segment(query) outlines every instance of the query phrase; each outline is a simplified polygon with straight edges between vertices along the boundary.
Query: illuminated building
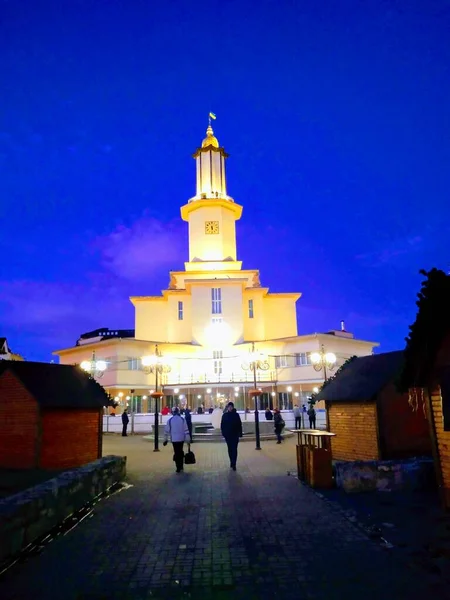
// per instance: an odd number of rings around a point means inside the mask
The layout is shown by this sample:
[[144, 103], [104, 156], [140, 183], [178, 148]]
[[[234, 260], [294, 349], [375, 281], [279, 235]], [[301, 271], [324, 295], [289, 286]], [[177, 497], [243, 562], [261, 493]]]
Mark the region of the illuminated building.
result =
[[202, 403], [207, 408], [233, 399], [240, 408], [252, 405], [246, 393], [252, 386], [253, 376], [248, 367], [248, 356], [253, 342], [258, 352], [265, 356], [269, 365], [268, 370], [258, 370], [257, 381], [263, 393], [262, 405], [287, 407], [302, 403], [323, 380], [323, 374], [312, 365], [311, 356], [324, 350], [337, 356], [337, 367], [350, 356], [371, 354], [376, 343], [358, 340], [343, 329], [323, 334], [297, 335], [297, 316], [296, 303], [301, 293], [273, 293], [261, 285], [258, 269], [243, 270], [236, 249], [236, 223], [241, 217], [243, 208], [228, 194], [226, 176], [226, 160], [228, 156], [215, 137], [210, 122], [204, 140], [193, 156], [196, 164], [196, 193], [181, 209], [181, 218], [188, 223], [189, 257], [184, 270], [171, 272], [168, 286], [160, 296], [130, 297], [135, 310], [135, 328], [122, 337], [119, 332], [105, 329], [82, 335], [76, 347], [55, 351], [62, 363], [71, 364], [91, 360], [93, 350], [97, 360], [107, 361], [107, 368], [101, 382], [113, 396], [123, 401], [130, 395], [138, 412], [148, 410], [150, 394], [154, 385], [154, 375], [144, 370], [141, 359], [153, 355], [156, 346], [169, 368], [161, 378], [168, 405], [180, 400], [194, 408]]

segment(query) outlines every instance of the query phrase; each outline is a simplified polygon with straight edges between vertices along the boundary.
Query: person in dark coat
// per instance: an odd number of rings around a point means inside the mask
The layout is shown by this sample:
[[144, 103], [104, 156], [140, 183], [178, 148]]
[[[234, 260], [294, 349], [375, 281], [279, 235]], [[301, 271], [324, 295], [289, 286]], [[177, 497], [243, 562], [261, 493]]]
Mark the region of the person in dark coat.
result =
[[127, 436], [127, 429], [129, 421], [128, 413], [126, 407], [123, 412], [121, 417], [122, 419], [122, 426], [123, 424], [122, 432], [122, 436]]
[[277, 444], [281, 444], [282, 439], [282, 432], [285, 426], [285, 423], [279, 410], [277, 407], [274, 411], [274, 427], [275, 433], [277, 437]]
[[316, 427], [316, 412], [312, 404], [307, 413], [309, 418], [310, 429], [315, 429]]
[[192, 417], [191, 412], [189, 407], [186, 407], [185, 411], [184, 412], [184, 416], [186, 423], [188, 427], [190, 438], [191, 444], [193, 441], [193, 436]]
[[273, 420], [273, 414], [270, 409], [271, 408], [267, 408], [265, 412], [265, 417], [267, 421]]
[[229, 402], [227, 406], [227, 411], [222, 415], [221, 426], [221, 432], [227, 444], [230, 461], [230, 468], [236, 471], [239, 438], [243, 436], [242, 428], [242, 424], [240, 416], [234, 407], [234, 402]]

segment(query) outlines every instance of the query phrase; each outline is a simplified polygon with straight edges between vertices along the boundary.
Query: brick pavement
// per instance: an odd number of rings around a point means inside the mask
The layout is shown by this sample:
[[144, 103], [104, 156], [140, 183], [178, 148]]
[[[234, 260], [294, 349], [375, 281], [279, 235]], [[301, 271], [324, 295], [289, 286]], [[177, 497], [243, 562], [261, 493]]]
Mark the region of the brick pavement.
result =
[[42, 553], [12, 568], [0, 581], [0, 598], [4, 600], [129, 598], [223, 600], [281, 598], [286, 600], [295, 599], [355, 598], [373, 599], [420, 598], [425, 592], [423, 582], [385, 550], [370, 541], [338, 512], [286, 472], [295, 466], [295, 443], [292, 439], [280, 446], [268, 441], [258, 453], [251, 442], [240, 444], [237, 472], [230, 471], [225, 444], [193, 444], [198, 463], [181, 474], [175, 474], [169, 445], [158, 454], [152, 453], [152, 445], [138, 437], [105, 437], [104, 454], [127, 454], [130, 487], [97, 504], [93, 516], [47, 546]]

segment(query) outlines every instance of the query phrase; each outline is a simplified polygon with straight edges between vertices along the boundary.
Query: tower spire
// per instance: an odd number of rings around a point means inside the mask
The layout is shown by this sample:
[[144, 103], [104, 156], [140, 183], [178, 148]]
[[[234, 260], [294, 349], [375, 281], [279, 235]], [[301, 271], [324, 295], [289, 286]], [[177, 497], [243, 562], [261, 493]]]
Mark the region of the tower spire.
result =
[[210, 112], [208, 116], [208, 124], [205, 137], [193, 156], [196, 161], [196, 199], [214, 198], [216, 199], [221, 198], [233, 201], [227, 194], [226, 188], [225, 167], [225, 160], [228, 156], [223, 147], [220, 147], [219, 142], [215, 136], [212, 126], [212, 120], [216, 119], [215, 113]]
[[219, 147], [218, 139], [214, 136], [214, 132], [212, 128], [212, 120], [216, 120], [216, 116], [214, 113], [210, 112], [208, 116], [208, 126], [206, 132], [206, 137], [203, 141], [202, 143], [202, 147], [212, 145], [217, 148]]

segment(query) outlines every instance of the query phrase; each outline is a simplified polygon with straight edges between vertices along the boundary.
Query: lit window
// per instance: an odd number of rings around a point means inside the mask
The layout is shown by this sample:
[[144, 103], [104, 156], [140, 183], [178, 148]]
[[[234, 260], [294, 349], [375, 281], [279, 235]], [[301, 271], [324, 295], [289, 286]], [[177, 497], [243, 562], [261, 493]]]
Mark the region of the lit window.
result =
[[178, 320], [183, 320], [183, 303], [184, 302], [180, 301], [178, 303]]
[[221, 288], [213, 288], [211, 289], [212, 295], [211, 294], [212, 300], [212, 314], [221, 314], [222, 312], [221, 295]]
[[288, 367], [288, 356], [286, 355], [275, 356], [275, 364], [276, 368], [284, 368]]
[[295, 355], [296, 365], [297, 366], [302, 366], [311, 365], [311, 358], [310, 353], [298, 353]]
[[253, 303], [253, 299], [249, 299], [248, 303], [249, 313], [249, 318], [252, 319], [254, 318], [254, 312]]
[[140, 361], [138, 358], [134, 358], [130, 357], [129, 359], [128, 357], [128, 370], [139, 370], [140, 366]]
[[221, 350], [214, 350], [213, 352], [214, 368], [214, 372], [217, 376], [218, 375], [222, 374], [222, 365], [223, 351]]

